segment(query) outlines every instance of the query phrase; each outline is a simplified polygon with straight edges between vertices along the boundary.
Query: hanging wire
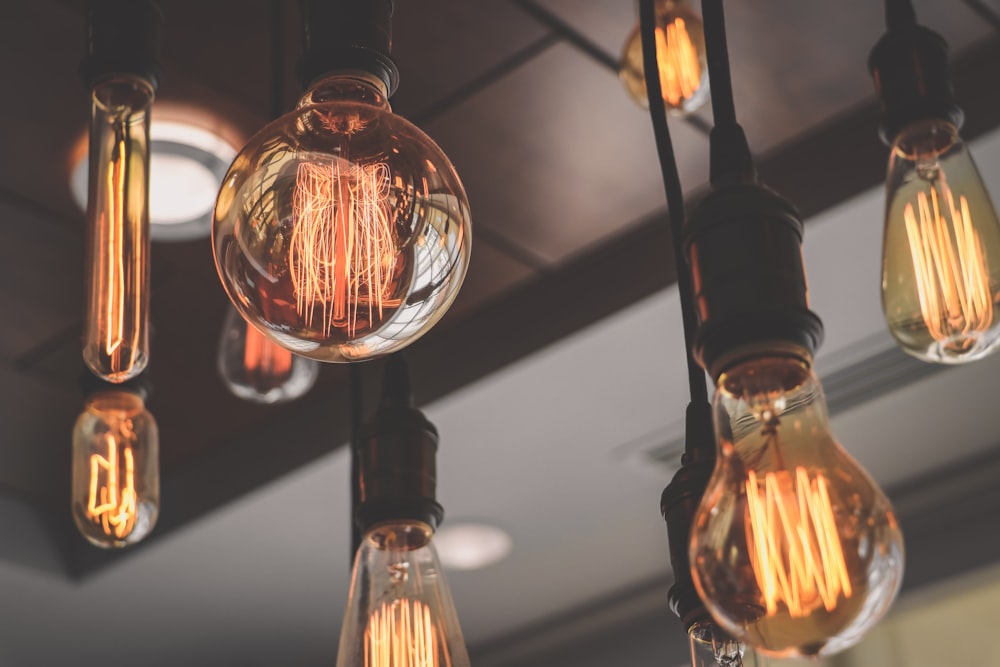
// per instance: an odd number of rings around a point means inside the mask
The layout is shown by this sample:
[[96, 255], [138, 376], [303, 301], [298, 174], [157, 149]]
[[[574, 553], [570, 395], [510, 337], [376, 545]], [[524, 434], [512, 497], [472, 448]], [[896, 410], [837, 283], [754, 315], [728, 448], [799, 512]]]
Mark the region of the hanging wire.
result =
[[708, 394], [705, 374], [692, 355], [693, 344], [698, 325], [693, 300], [692, 280], [683, 251], [682, 232], [685, 217], [683, 193], [667, 121], [666, 110], [662, 95], [655, 43], [655, 0], [640, 0], [640, 27], [643, 51], [643, 62], [650, 113], [667, 202], [678, 288], [680, 299], [687, 363], [689, 391], [692, 403], [708, 403]]

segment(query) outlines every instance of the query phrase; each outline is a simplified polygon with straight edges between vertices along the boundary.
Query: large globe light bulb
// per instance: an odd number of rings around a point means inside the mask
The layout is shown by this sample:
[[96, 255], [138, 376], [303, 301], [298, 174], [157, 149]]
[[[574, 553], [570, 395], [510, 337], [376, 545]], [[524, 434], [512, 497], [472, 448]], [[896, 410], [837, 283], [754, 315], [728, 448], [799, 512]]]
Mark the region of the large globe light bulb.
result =
[[407, 346], [431, 328], [443, 315], [456, 296], [468, 267], [471, 244], [469, 208], [464, 189], [450, 161], [429, 137], [406, 120], [392, 113], [379, 80], [359, 74], [329, 76], [312, 85], [294, 110], [263, 128], [238, 155], [224, 180], [214, 213], [213, 240], [216, 265], [223, 284], [239, 313], [277, 343], [301, 355], [328, 362], [356, 361], [382, 356]]

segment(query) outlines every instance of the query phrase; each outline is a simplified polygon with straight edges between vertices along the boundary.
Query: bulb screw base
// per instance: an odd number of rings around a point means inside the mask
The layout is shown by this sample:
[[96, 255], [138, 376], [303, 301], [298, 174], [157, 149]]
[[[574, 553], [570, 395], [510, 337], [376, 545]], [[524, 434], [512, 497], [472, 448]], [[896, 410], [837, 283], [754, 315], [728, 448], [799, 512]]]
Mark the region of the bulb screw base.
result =
[[871, 50], [868, 65], [882, 109], [882, 120], [879, 130], [880, 137], [885, 144], [891, 145], [900, 132], [910, 124], [924, 119], [937, 118], [948, 120], [960, 129], [964, 118], [963, 110], [954, 102], [948, 59], [948, 45], [938, 33], [916, 23], [911, 14], [907, 19], [897, 19]]
[[363, 428], [358, 442], [354, 444], [359, 485], [359, 496], [355, 519], [362, 535], [374, 526], [389, 521], [409, 519], [423, 522], [436, 529], [443, 518], [443, 508], [436, 502], [436, 456], [438, 441], [437, 430], [413, 404], [406, 364], [398, 354], [390, 357], [387, 363], [380, 407]]
[[391, 18], [393, 11], [393, 0], [301, 0], [304, 35], [304, 54], [299, 64], [299, 73], [303, 87], [307, 89], [318, 80], [334, 73], [356, 71], [371, 73], [384, 84], [387, 98], [393, 94], [399, 83], [399, 72], [391, 56]]
[[159, 61], [161, 28], [163, 21], [162, 12], [154, 0], [90, 0], [87, 5], [87, 55], [81, 67], [81, 74], [88, 87], [92, 88], [103, 79], [117, 75], [131, 75], [147, 81], [155, 92], [161, 75], [161, 67]]
[[692, 214], [685, 230], [684, 243], [692, 272], [693, 295], [700, 324], [693, 346], [693, 355], [715, 380], [726, 368], [746, 358], [766, 353], [794, 356], [809, 364], [823, 337], [822, 321], [808, 308], [806, 280], [801, 251], [803, 225], [792, 205], [770, 190], [756, 183], [739, 183], [717, 188], [709, 193]]

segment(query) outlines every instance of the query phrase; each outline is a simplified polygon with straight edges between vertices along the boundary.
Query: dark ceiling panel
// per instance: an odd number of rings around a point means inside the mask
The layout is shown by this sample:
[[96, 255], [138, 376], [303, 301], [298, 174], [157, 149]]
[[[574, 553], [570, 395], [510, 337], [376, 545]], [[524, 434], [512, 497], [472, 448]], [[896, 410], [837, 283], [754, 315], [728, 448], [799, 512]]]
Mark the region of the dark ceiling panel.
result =
[[535, 4], [554, 13], [570, 26], [582, 34], [616, 59], [620, 57], [624, 42], [627, 36], [637, 23], [637, 3], [631, 0], [535, 0]]
[[473, 235], [472, 254], [469, 269], [458, 296], [442, 322], [442, 326], [459, 320], [473, 310], [485, 307], [494, 299], [516, 286], [538, 275], [533, 269], [495, 247], [487, 241], [476, 237], [474, 230]]
[[[663, 196], [648, 117], [626, 97], [613, 73], [567, 44], [559, 44], [427, 126], [456, 164], [468, 190], [475, 220], [546, 263], [557, 263], [618, 233], [662, 204]], [[671, 123], [682, 179], [690, 190], [707, 180], [707, 142], [704, 136], [685, 123]]]

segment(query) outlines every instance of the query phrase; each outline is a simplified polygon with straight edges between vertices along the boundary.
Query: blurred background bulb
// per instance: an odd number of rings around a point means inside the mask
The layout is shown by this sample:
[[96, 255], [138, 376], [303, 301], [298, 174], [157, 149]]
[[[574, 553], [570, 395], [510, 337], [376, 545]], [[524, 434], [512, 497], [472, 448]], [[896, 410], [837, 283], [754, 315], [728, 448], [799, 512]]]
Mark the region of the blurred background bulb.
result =
[[468, 667], [470, 663], [455, 608], [431, 540], [434, 530], [423, 522], [403, 520], [378, 524], [366, 533], [356, 555], [347, 607], [338, 650], [337, 667]]
[[89, 369], [107, 382], [121, 383], [136, 376], [145, 368], [148, 361], [149, 222], [148, 218], [149, 168], [149, 109], [154, 96], [152, 87], [144, 79], [128, 76], [116, 76], [100, 80], [93, 88], [89, 150], [89, 188], [87, 218], [86, 303], [83, 344], [83, 358]]
[[903, 543], [890, 503], [867, 473], [832, 438], [821, 388], [811, 370], [796, 358], [764, 357], [738, 364], [720, 376], [714, 410], [719, 447], [717, 463], [692, 527], [690, 555], [695, 586], [715, 620], [733, 637], [766, 654], [781, 657], [832, 654], [853, 644], [888, 611], [902, 581]]
[[981, 358], [996, 349], [1000, 340], [1000, 223], [988, 193], [969, 152], [951, 121], [930, 118], [910, 125], [900, 132], [891, 148], [887, 177], [886, 220], [883, 251], [882, 303], [891, 333], [905, 351], [928, 362], [960, 363]]
[[299, 356], [273, 342], [248, 323], [234, 308], [230, 307], [224, 322], [218, 350], [218, 370], [227, 388], [239, 398], [256, 403], [273, 404], [292, 401], [306, 394], [315, 384], [319, 374], [319, 362]]
[[277, 342], [308, 357], [326, 361], [355, 361], [384, 355], [407, 346], [440, 319], [457, 294], [468, 265], [471, 242], [468, 202], [461, 183], [448, 159], [428, 136], [404, 119], [393, 114], [380, 85], [362, 77], [333, 76], [317, 82], [301, 99], [297, 109], [263, 128], [238, 155], [224, 181], [216, 206], [213, 234], [215, 258], [221, 280], [240, 314]]
[[[666, 108], [684, 116], [700, 108], [707, 101], [709, 88], [703, 27], [702, 19], [682, 0], [657, 0], [655, 37], [661, 89]], [[649, 107], [645, 81], [640, 30], [638, 24], [627, 38], [620, 61], [620, 77], [629, 94], [635, 102], [644, 108]]]
[[110, 388], [92, 393], [86, 401], [84, 410], [76, 421], [73, 436], [72, 512], [77, 528], [90, 543], [103, 548], [123, 547], [140, 541], [151, 531], [156, 522], [159, 509], [159, 476], [158, 429], [153, 416], [146, 410], [143, 398], [132, 390]]

